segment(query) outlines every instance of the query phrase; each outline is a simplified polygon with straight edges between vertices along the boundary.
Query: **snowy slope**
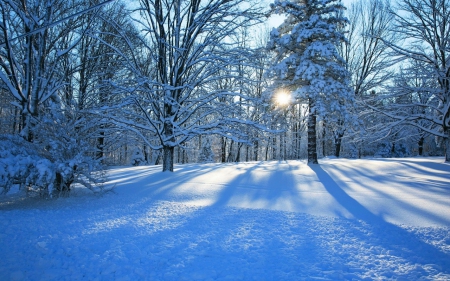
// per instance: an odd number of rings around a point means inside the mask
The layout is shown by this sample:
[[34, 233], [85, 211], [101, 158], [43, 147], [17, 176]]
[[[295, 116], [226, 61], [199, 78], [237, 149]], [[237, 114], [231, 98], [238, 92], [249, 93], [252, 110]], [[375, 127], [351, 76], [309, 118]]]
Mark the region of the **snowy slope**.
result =
[[357, 160], [323, 159], [320, 166], [307, 166], [304, 161], [262, 162], [230, 164], [179, 165], [173, 174], [160, 172], [161, 167], [123, 167], [110, 169], [110, 185], [115, 185], [114, 191], [99, 197], [77, 190], [71, 197], [48, 201], [20, 198], [19, 194], [11, 194], [0, 199], [0, 280], [363, 280], [399, 280], [450, 280], [450, 166], [443, 163], [443, 158], [411, 158]]

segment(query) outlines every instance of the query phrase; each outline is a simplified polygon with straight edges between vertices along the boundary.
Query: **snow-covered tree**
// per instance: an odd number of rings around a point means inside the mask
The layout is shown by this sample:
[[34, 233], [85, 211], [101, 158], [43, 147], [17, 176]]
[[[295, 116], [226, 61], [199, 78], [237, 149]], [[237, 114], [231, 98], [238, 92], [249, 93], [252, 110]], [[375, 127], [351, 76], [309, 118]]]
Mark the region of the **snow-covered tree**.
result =
[[141, 150], [142, 149], [136, 148], [135, 149], [131, 157], [131, 165], [136, 166], [138, 166], [145, 163], [145, 157]]
[[[349, 18], [350, 23], [345, 30], [348, 41], [339, 46], [339, 51], [346, 62], [348, 71], [351, 73], [351, 83], [354, 93], [356, 102], [353, 112], [355, 116], [360, 116], [360, 122], [355, 122], [352, 124], [346, 124], [345, 128], [337, 125], [333, 131], [333, 135], [335, 140], [335, 155], [339, 157], [340, 145], [346, 131], [352, 141], [351, 147], [356, 145], [361, 146], [364, 141], [364, 124], [361, 117], [366, 109], [362, 101], [370, 97], [371, 91], [386, 85], [393, 76], [393, 68], [391, 67], [395, 62], [387, 46], [383, 43], [383, 39], [396, 43], [396, 39], [392, 31], [393, 15], [389, 12], [390, 2], [385, 0], [359, 0], [352, 3], [350, 7], [344, 14]], [[358, 153], [351, 153], [354, 157]]]
[[[441, 138], [446, 151], [445, 161], [450, 163], [450, 35], [450, 0], [400, 0], [397, 7], [391, 11], [395, 18], [394, 27], [398, 37], [405, 44], [401, 45], [387, 40], [383, 40], [396, 54], [399, 58], [404, 60], [404, 70], [413, 67], [420, 80], [427, 83], [410, 84], [397, 87], [395, 95], [409, 96], [414, 98], [408, 103], [403, 100], [397, 104], [390, 104], [388, 108], [373, 109], [394, 121], [390, 124], [406, 126], [405, 125], [415, 126], [426, 132]], [[392, 95], [387, 93], [386, 98], [391, 99]], [[430, 79], [434, 80], [434, 83], [429, 83]], [[409, 64], [407, 60], [415, 61]]]
[[94, 151], [86, 138], [87, 133], [80, 128], [78, 123], [81, 119], [71, 116], [75, 111], [60, 108], [59, 104], [51, 101], [46, 111], [33, 128], [34, 136], [33, 142], [29, 142], [20, 137], [11, 135], [0, 135], [0, 185], [6, 193], [13, 184], [22, 184], [30, 191], [37, 191], [43, 196], [67, 196], [74, 183], [81, 184], [95, 192], [102, 190], [102, 184], [105, 178], [99, 162], [91, 159]]
[[[40, 187], [37, 189], [50, 190], [65, 193], [69, 191], [73, 183], [77, 182], [94, 189], [96, 175], [101, 175], [97, 161], [91, 159], [95, 153], [90, 142], [93, 136], [92, 125], [77, 109], [75, 99], [80, 96], [74, 90], [75, 72], [79, 63], [76, 59], [76, 46], [84, 37], [89, 28], [88, 24], [83, 25], [85, 19], [93, 19], [102, 5], [94, 5], [89, 8], [87, 2], [76, 0], [67, 1], [55, 0], [33, 1], [22, 0], [18, 1], [5, 0], [0, 2], [0, 82], [2, 93], [6, 92], [13, 100], [12, 104], [20, 110], [20, 133], [25, 140], [31, 143], [24, 153], [35, 156], [26, 170], [31, 171], [43, 168], [44, 164], [51, 175], [41, 182], [39, 178], [29, 178], [26, 184]], [[4, 138], [13, 140], [11, 144], [20, 146], [20, 142], [13, 136], [4, 135]], [[11, 180], [17, 175], [10, 174]]]
[[308, 122], [308, 163], [317, 163], [317, 139], [316, 130], [317, 116], [333, 121], [346, 119], [348, 102], [352, 100], [352, 92], [349, 86], [349, 74], [346, 68], [345, 62], [338, 52], [337, 47], [346, 40], [342, 31], [348, 20], [342, 16], [341, 10], [346, 9], [338, 0], [312, 0], [282, 1], [278, 0], [271, 5], [273, 13], [286, 15], [286, 19], [283, 24], [271, 32], [271, 40], [268, 47], [275, 52], [275, 60], [271, 69], [274, 74], [285, 86], [294, 91], [297, 98], [308, 104], [309, 111]]
[[5, 0], [0, 2], [0, 32], [2, 41], [0, 47], [0, 80], [6, 87], [8, 91], [16, 100], [14, 104], [19, 108], [22, 116], [21, 124], [22, 134], [25, 138], [31, 141], [33, 137], [32, 128], [39, 116], [40, 107], [51, 97], [65, 86], [65, 78], [61, 69], [61, 62], [72, 50], [81, 37], [82, 33], [75, 20], [60, 22], [58, 26], [53, 27], [53, 23], [76, 12], [85, 6], [78, 0], [67, 1], [55, 0], [34, 1], [20, 0], [22, 1]]
[[[233, 34], [244, 28], [252, 25], [259, 20], [257, 5], [248, 1], [230, 0], [214, 0], [210, 1], [196, 0], [189, 1], [185, 0], [140, 0], [135, 19], [142, 30], [143, 47], [135, 48], [132, 42], [127, 41], [133, 54], [123, 54], [132, 78], [116, 82], [117, 92], [126, 93], [127, 97], [120, 106], [101, 109], [110, 119], [141, 136], [148, 146], [155, 150], [163, 150], [163, 171], [173, 171], [174, 148], [202, 134], [215, 134], [234, 139], [239, 142], [246, 141], [246, 132], [241, 127], [253, 124], [241, 119], [234, 113], [239, 109], [236, 105], [236, 99], [222, 99], [237, 96], [245, 101], [245, 94], [241, 93], [235, 83], [230, 88], [218, 89], [214, 87], [215, 81], [230, 77], [240, 79], [239, 68], [248, 58], [246, 49], [241, 47], [239, 42], [233, 39]], [[148, 137], [158, 141], [156, 145]], [[219, 74], [225, 69], [226, 76]]]
[[[385, 86], [383, 91], [372, 97], [372, 103], [367, 105], [369, 108], [376, 109], [364, 117], [366, 123], [371, 125], [366, 127], [367, 133], [366, 139], [375, 142], [381, 141], [384, 143], [389, 142], [393, 153], [397, 145], [402, 145], [415, 146], [411, 143], [414, 142], [420, 156], [423, 152], [423, 146], [426, 138], [432, 134], [428, 132], [440, 129], [438, 125], [426, 119], [416, 120], [417, 127], [392, 117], [394, 116], [406, 116], [419, 114], [424, 115], [434, 115], [434, 108], [439, 106], [439, 101], [434, 94], [434, 90], [437, 86], [437, 81], [430, 76], [428, 71], [423, 72], [423, 68], [419, 62], [415, 60], [409, 60], [393, 75], [392, 84]], [[375, 119], [379, 122], [366, 122]], [[367, 98], [366, 102], [370, 102]]]
[[[114, 82], [128, 77], [129, 73], [124, 66], [118, 51], [125, 52], [127, 46], [120, 34], [126, 34], [130, 41], [138, 42], [137, 30], [130, 20], [130, 15], [123, 2], [117, 1], [103, 7], [101, 13], [89, 15], [84, 18], [82, 24], [89, 29], [88, 35], [82, 37], [79, 44], [75, 48], [72, 65], [73, 71], [71, 85], [74, 89], [74, 103], [77, 109], [83, 112], [110, 104], [121, 97], [114, 95]], [[123, 132], [106, 119], [101, 117], [84, 114], [85, 119], [90, 121], [92, 129], [95, 133], [96, 143], [96, 158], [108, 161], [107, 157], [111, 151], [120, 149], [124, 144], [125, 138]], [[120, 26], [120, 31], [115, 27]]]
[[214, 162], [214, 154], [212, 149], [211, 142], [209, 138], [205, 138], [203, 142], [199, 153], [198, 162], [203, 163], [210, 163]]
[[389, 1], [383, 0], [359, 0], [351, 4], [350, 10], [345, 13], [348, 17], [350, 22], [346, 30], [346, 34], [348, 41], [340, 45], [340, 53], [347, 63], [348, 69], [352, 76], [351, 82], [356, 97], [367, 94], [372, 90], [385, 84], [393, 76], [393, 70], [391, 67], [395, 62], [389, 52], [389, 48], [383, 43], [383, 39], [392, 42], [398, 42], [392, 31], [393, 23], [393, 15], [389, 12], [390, 6]]

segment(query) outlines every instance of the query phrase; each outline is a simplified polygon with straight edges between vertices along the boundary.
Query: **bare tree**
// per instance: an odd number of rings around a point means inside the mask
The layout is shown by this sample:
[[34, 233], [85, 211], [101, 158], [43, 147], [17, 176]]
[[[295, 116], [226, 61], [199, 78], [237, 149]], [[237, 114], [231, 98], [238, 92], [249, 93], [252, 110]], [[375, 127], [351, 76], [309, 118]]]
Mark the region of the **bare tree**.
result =
[[[234, 88], [220, 89], [214, 88], [215, 81], [230, 77], [240, 79], [239, 68], [248, 58], [246, 49], [233, 39], [232, 35], [242, 28], [250, 26], [259, 21], [260, 15], [257, 7], [251, 3], [234, 0], [193, 1], [179, 0], [141, 0], [135, 20], [142, 29], [141, 37], [144, 47], [136, 49], [130, 42], [130, 49], [134, 49], [133, 56], [125, 55], [132, 83], [117, 85], [117, 91], [128, 92], [128, 98], [119, 106], [109, 108], [107, 116], [119, 124], [140, 135], [153, 150], [163, 150], [163, 171], [173, 171], [174, 148], [197, 136], [205, 134], [217, 134], [239, 142], [246, 141], [247, 135], [242, 126], [251, 125], [255, 123], [239, 119], [235, 113], [239, 108], [235, 105], [236, 99], [231, 99], [232, 102], [222, 102], [222, 97], [233, 96], [246, 101], [245, 95], [241, 93], [235, 83]], [[146, 138], [150, 134], [156, 136], [158, 143], [152, 143]], [[219, 73], [224, 69], [228, 70], [225, 77]]]
[[[426, 92], [425, 104], [420, 99], [413, 99], [407, 107], [421, 107], [425, 110], [403, 110], [407, 105], [403, 102], [394, 109], [385, 110], [378, 108], [372, 108], [393, 120], [392, 124], [407, 125], [415, 126], [426, 132], [441, 138], [446, 151], [445, 161], [450, 163], [450, 42], [450, 0], [401, 0], [396, 8], [390, 12], [396, 17], [394, 27], [398, 38], [403, 39], [404, 45], [400, 45], [387, 40], [383, 40], [396, 54], [401, 59], [414, 61], [411, 65], [422, 76], [427, 76], [436, 83], [421, 83], [412, 91], [411, 87], [405, 87], [409, 93], [414, 92], [418, 96]], [[406, 93], [400, 88], [396, 88], [401, 92]]]
[[347, 35], [348, 43], [341, 45], [340, 52], [347, 63], [348, 68], [352, 75], [352, 85], [355, 92], [355, 96], [359, 97], [382, 85], [391, 78], [393, 71], [390, 67], [395, 63], [389, 51], [389, 48], [382, 42], [385, 40], [394, 43], [398, 41], [392, 31], [393, 15], [390, 11], [390, 2], [385, 0], [360, 0], [352, 4], [347, 14], [350, 22], [348, 26]]
[[77, 1], [43, 1], [39, 2], [22, 0], [20, 1], [6, 0], [0, 2], [0, 31], [3, 41], [0, 48], [0, 79], [6, 86], [7, 90], [16, 100], [15, 105], [20, 109], [22, 116], [21, 124], [22, 134], [25, 138], [31, 141], [33, 137], [31, 130], [39, 115], [39, 107], [47, 100], [53, 96], [62, 88], [65, 83], [60, 66], [61, 62], [73, 48], [82, 36], [77, 29], [77, 22], [73, 20], [61, 22], [57, 27], [51, 28], [52, 23], [84, 7]]
[[[372, 90], [384, 86], [393, 76], [392, 64], [396, 63], [389, 51], [390, 49], [382, 42], [385, 40], [392, 42], [397, 42], [396, 38], [392, 30], [392, 24], [394, 16], [389, 12], [390, 2], [385, 0], [359, 0], [351, 4], [346, 14], [350, 22], [346, 31], [348, 41], [340, 45], [339, 51], [346, 62], [348, 71], [351, 73], [351, 82], [355, 97], [358, 102], [352, 110], [357, 117], [364, 110], [364, 106], [361, 102], [369, 97]], [[359, 134], [361, 123], [353, 124], [343, 124], [341, 119], [338, 123], [333, 125], [333, 133], [335, 148], [335, 156], [339, 157], [342, 141], [347, 128], [354, 125], [353, 131], [355, 135]], [[361, 138], [353, 136], [353, 140]]]

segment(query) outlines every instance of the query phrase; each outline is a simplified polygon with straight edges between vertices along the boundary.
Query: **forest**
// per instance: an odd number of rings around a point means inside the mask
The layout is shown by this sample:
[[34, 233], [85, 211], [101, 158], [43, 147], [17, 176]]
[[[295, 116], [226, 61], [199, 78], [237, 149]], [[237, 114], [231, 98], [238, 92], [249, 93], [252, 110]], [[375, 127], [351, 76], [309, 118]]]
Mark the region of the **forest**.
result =
[[[373, 157], [445, 156], [445, 162], [450, 162], [450, 0], [356, 0], [347, 8], [338, 0], [302, 0], [265, 2], [253, 0], [137, 0], [133, 2], [117, 0], [1, 0], [0, 5], [0, 191], [6, 193], [13, 185], [22, 184], [43, 194], [65, 194], [73, 183], [81, 184], [95, 191], [102, 186], [105, 167], [117, 165], [161, 165], [163, 171], [173, 172], [175, 164], [219, 162], [237, 162], [304, 159], [313, 165], [323, 157], [365, 158]], [[266, 23], [274, 14], [283, 18], [278, 26], [272, 28]]]

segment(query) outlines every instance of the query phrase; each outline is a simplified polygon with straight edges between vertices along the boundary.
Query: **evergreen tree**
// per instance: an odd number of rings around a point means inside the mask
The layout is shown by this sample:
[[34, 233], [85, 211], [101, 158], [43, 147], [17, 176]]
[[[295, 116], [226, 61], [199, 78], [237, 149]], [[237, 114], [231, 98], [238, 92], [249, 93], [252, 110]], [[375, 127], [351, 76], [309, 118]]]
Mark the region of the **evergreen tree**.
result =
[[198, 159], [198, 162], [203, 163], [210, 163], [214, 162], [214, 154], [211, 145], [210, 139], [208, 138], [207, 137], [205, 141], [202, 145]]
[[139, 148], [136, 148], [133, 153], [131, 159], [131, 165], [135, 166], [139, 166], [139, 165], [147, 163], [146, 162], [145, 157], [144, 155]]
[[349, 74], [346, 69], [345, 62], [337, 51], [337, 46], [346, 40], [342, 31], [348, 20], [342, 16], [342, 10], [346, 8], [337, 0], [305, 0], [283, 1], [276, 0], [272, 5], [272, 13], [287, 15], [286, 19], [283, 24], [271, 32], [271, 39], [268, 47], [275, 52], [275, 59], [270, 72], [286, 86], [293, 90], [297, 98], [303, 103], [307, 103], [309, 107], [308, 128], [308, 163], [317, 164], [317, 141], [316, 130], [317, 116], [329, 119], [334, 123], [347, 117], [346, 110], [348, 102], [352, 100], [352, 92], [349, 86]]

